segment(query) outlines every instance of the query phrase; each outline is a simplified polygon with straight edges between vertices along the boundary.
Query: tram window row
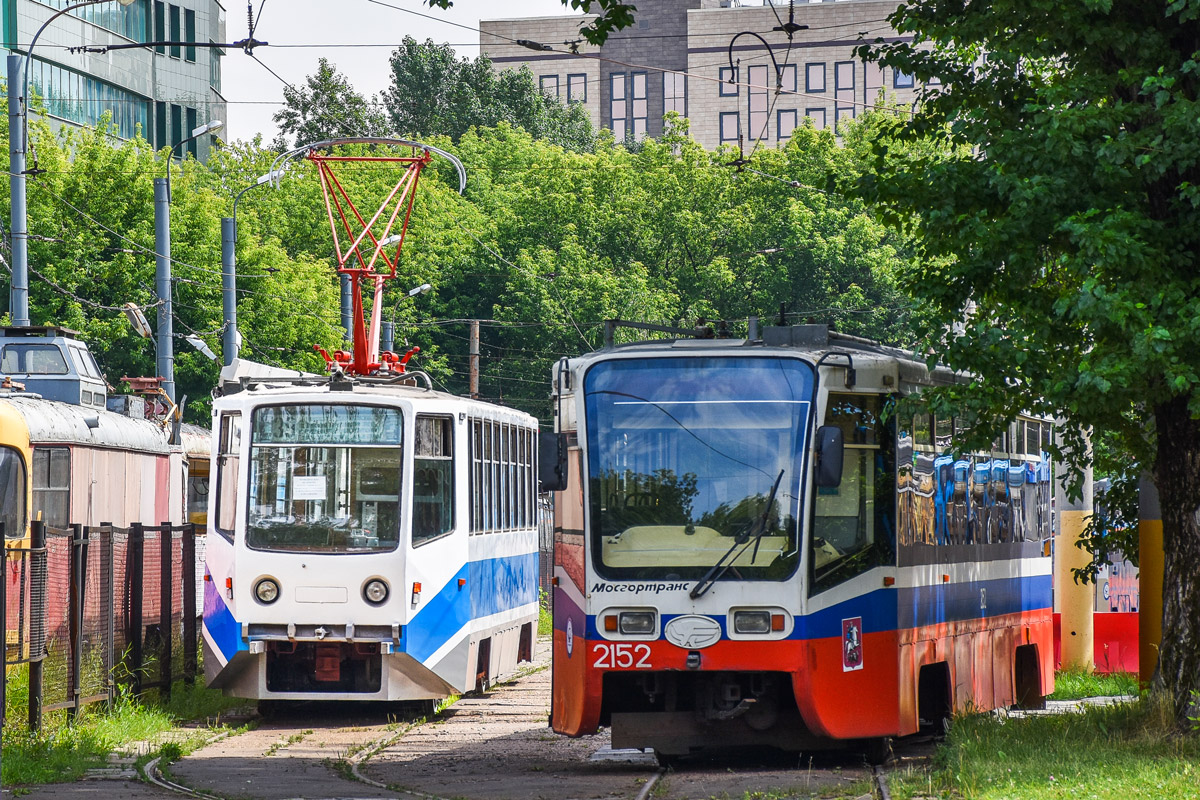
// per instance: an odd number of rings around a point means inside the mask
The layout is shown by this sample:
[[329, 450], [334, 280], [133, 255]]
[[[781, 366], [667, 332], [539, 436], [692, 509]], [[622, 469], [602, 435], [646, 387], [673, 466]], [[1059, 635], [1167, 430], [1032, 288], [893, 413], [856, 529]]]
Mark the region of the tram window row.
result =
[[472, 418], [470, 434], [471, 483], [470, 488], [472, 503], [470, 530], [472, 534], [494, 532], [533, 527], [536, 523], [534, 453], [536, 432], [532, 429], [492, 420]]

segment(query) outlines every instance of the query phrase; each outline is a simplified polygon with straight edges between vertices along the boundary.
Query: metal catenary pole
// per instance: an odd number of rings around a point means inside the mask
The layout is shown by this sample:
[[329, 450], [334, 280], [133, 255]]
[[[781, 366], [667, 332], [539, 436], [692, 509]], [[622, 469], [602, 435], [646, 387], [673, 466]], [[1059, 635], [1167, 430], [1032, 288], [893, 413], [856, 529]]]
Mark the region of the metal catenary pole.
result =
[[170, 227], [170, 201], [168, 184], [165, 178], [154, 178], [156, 278], [156, 291], [159, 301], [157, 316], [157, 372], [162, 381], [162, 387], [173, 403], [175, 399], [174, 363], [173, 352], [172, 281]]
[[10, 294], [11, 324], [15, 326], [29, 326], [27, 224], [25, 147], [22, 124], [23, 120], [20, 92], [13, 89], [22, 85], [23, 56], [14, 54], [7, 57], [7, 71], [10, 162], [10, 227], [12, 256]]

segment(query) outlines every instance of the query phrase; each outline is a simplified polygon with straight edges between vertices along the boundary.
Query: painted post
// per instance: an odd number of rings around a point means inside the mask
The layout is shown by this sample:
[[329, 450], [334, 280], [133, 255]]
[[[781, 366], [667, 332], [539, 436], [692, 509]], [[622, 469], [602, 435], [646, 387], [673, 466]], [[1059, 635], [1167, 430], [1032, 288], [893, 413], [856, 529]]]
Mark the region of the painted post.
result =
[[1086, 566], [1092, 559], [1091, 553], [1075, 546], [1093, 514], [1093, 491], [1092, 470], [1090, 466], [1084, 470], [1080, 498], [1071, 500], [1060, 482], [1056, 485], [1056, 502], [1058, 509], [1058, 529], [1055, 541], [1054, 562], [1054, 587], [1061, 620], [1061, 665], [1079, 667], [1090, 672], [1094, 670], [1094, 589], [1091, 585], [1075, 582], [1073, 570]]
[[1142, 473], [1139, 484], [1139, 603], [1138, 612], [1139, 634], [1139, 681], [1144, 687], [1150, 684], [1157, 669], [1162, 632], [1164, 552], [1162, 518], [1159, 496], [1151, 475]]

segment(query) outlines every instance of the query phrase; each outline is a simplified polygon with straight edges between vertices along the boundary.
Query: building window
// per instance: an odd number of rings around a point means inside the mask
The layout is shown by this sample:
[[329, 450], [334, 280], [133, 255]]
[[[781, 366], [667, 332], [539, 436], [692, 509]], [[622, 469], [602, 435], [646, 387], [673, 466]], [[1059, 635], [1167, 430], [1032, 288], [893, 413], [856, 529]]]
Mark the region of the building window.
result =
[[844, 119], [853, 119], [855, 115], [855, 62], [836, 62], [835, 67], [835, 124]]
[[912, 75], [904, 73], [898, 70], [894, 70], [893, 73], [894, 78], [893, 81], [894, 88], [899, 89], [910, 89], [914, 87], [914, 79]]
[[568, 102], [587, 102], [587, 78], [586, 74], [569, 74], [567, 77], [567, 96]]
[[632, 132], [635, 139], [639, 139], [645, 136], [648, 130], [648, 97], [647, 74], [643, 72], [636, 72], [631, 74], [632, 90]]
[[674, 111], [683, 116], [687, 115], [686, 100], [686, 84], [687, 76], [683, 74], [665, 72], [663, 76], [664, 82], [664, 113]]
[[[186, 118], [187, 124], [186, 131], [190, 137], [192, 131], [199, 127], [197, 109], [189, 107], [186, 110]], [[187, 150], [194, 158], [198, 158], [198, 139], [193, 138], [188, 144]]]
[[[181, 40], [182, 32], [180, 7], [175, 5], [169, 5], [169, 31], [170, 41], [174, 43]], [[180, 58], [182, 54], [180, 45], [176, 44], [171, 44], [169, 50], [169, 55], [174, 58]]]
[[147, 99], [90, 77], [34, 58], [29, 64], [29, 79], [31, 88], [42, 98], [46, 112], [55, 117], [77, 124], [94, 126], [101, 123], [106, 112], [111, 113], [111, 122], [116, 128], [116, 135], [125, 139], [133, 139], [140, 127], [143, 137], [150, 134], [149, 122], [150, 104]]
[[[166, 4], [161, 0], [157, 0], [154, 4], [154, 40], [158, 42], [166, 41], [167, 37], [166, 32]], [[166, 50], [165, 45], [160, 44], [155, 46], [155, 52], [161, 54], [165, 54]]]
[[739, 87], [737, 81], [737, 68], [724, 67], [719, 69], [719, 96], [738, 96], [739, 92]]
[[756, 140], [760, 139], [769, 138], [767, 129], [769, 113], [768, 92], [768, 69], [766, 65], [749, 66], [747, 73], [748, 91], [748, 124], [749, 136]]
[[825, 65], [822, 61], [821, 63], [810, 63], [806, 64], [806, 87], [805, 91], [809, 93], [824, 93], [826, 89]]
[[876, 63], [872, 62], [864, 62], [864, 101], [867, 106], [873, 105], [881, 94], [884, 84], [884, 78], [883, 67]]
[[777, 135], [780, 140], [786, 139], [791, 137], [793, 130], [797, 127], [798, 117], [798, 113], [796, 109], [782, 109], [777, 112]]
[[721, 142], [734, 142], [738, 141], [740, 132], [739, 125], [739, 112], [723, 112], [719, 114], [719, 137]]
[[[208, 48], [210, 64], [210, 87], [218, 92], [221, 92], [221, 59], [225, 53], [222, 49], [214, 47]], [[213, 44], [212, 39], [209, 44]]]
[[184, 56], [185, 61], [194, 63], [196, 60], [196, 48], [194, 44], [196, 40], [196, 15], [194, 10], [188, 9], [184, 13], [184, 39], [188, 44], [185, 49]]
[[826, 108], [808, 108], [805, 112], [805, 116], [813, 120], [814, 128], [818, 130], [823, 130], [826, 126]]
[[168, 120], [166, 106], [166, 102], [155, 102], [155, 139], [154, 143], [157, 150], [169, 146], [168, 135]]
[[779, 89], [783, 92], [788, 92], [795, 93], [797, 90], [797, 67], [793, 64], [785, 64], [780, 71]]
[[[70, 14], [92, 24], [113, 32], [133, 41], [141, 43], [148, 41], [150, 18], [150, 0], [136, 0], [130, 6], [119, 6], [115, 4], [105, 4], [74, 9]], [[38, 0], [42, 5], [46, 5], [61, 11], [77, 0]]]
[[539, 77], [539, 87], [542, 93], [556, 99], [559, 97], [559, 75], [543, 75]]
[[69, 525], [70, 471], [69, 449], [65, 447], [39, 447], [34, 449], [32, 462], [33, 482], [33, 518], [42, 520], [50, 527], [62, 529]]
[[625, 141], [628, 116], [627, 115], [628, 102], [626, 96], [626, 75], [622, 73], [612, 73], [610, 77], [610, 118], [615, 140], [621, 142]]
[[170, 143], [172, 148], [177, 146], [183, 141], [183, 108], [175, 104], [170, 105], [171, 120]]

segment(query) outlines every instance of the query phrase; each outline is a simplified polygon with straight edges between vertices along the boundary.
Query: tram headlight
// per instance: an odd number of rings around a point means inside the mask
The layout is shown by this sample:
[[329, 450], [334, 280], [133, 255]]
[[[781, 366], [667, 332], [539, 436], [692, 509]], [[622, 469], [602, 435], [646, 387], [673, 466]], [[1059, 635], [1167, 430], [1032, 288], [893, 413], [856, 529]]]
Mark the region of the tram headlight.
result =
[[381, 579], [373, 578], [365, 583], [363, 587], [363, 595], [365, 600], [372, 605], [379, 605], [387, 600], [390, 591], [387, 583]]
[[746, 611], [735, 611], [734, 616], [734, 631], [739, 634], [763, 634], [771, 632], [772, 628], [771, 612], [763, 610], [750, 610]]
[[618, 614], [618, 624], [619, 632], [624, 635], [647, 635], [655, 633], [656, 615], [654, 611], [623, 611]]
[[259, 602], [266, 604], [270, 604], [276, 601], [280, 594], [280, 586], [274, 579], [268, 578], [263, 578], [256, 583], [254, 589], [254, 593]]

